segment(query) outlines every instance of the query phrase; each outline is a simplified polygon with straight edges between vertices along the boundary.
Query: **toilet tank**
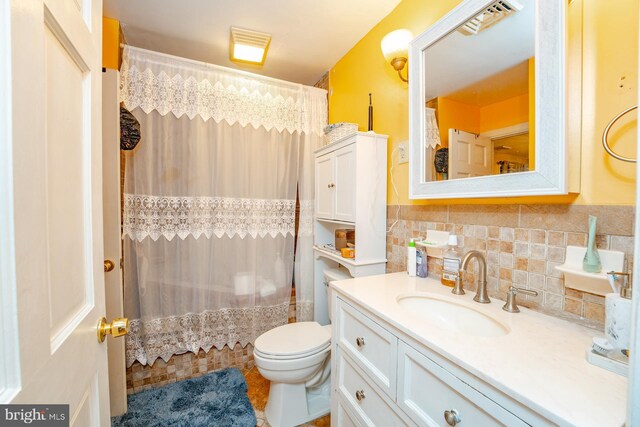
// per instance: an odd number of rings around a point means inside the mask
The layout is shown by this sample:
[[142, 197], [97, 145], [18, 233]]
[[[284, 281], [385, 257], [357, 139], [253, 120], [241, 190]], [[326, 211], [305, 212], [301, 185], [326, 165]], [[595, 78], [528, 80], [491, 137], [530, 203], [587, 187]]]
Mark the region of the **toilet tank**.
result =
[[327, 295], [328, 314], [330, 321], [332, 314], [332, 303], [331, 296], [329, 293], [329, 283], [333, 281], [351, 279], [352, 277], [346, 269], [331, 268], [324, 270], [323, 276], [324, 276], [323, 282]]

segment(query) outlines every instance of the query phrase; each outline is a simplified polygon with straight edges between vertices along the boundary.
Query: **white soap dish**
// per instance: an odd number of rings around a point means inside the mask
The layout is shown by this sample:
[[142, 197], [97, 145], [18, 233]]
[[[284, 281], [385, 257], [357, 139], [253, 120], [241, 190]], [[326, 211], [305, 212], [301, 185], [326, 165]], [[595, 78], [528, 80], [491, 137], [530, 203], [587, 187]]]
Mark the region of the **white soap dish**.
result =
[[619, 251], [602, 250], [598, 250], [602, 265], [602, 269], [600, 273], [588, 273], [583, 270], [582, 264], [586, 251], [586, 247], [567, 246], [566, 250], [565, 263], [554, 268], [564, 273], [565, 287], [589, 293], [603, 296], [609, 293], [613, 292], [607, 277], [606, 272], [613, 271], [623, 271], [624, 265], [624, 253]]
[[608, 355], [602, 355], [595, 352], [591, 347], [586, 350], [586, 358], [588, 362], [596, 366], [626, 377], [628, 376], [628, 371], [629, 365], [627, 360], [625, 360], [625, 356], [618, 350], [617, 351], [621, 354], [618, 356], [616, 350], [609, 352]]
[[428, 230], [427, 235], [424, 241], [415, 242], [416, 246], [423, 247], [426, 251], [428, 256], [438, 258], [442, 258], [444, 250], [447, 248], [448, 244], [449, 232], [433, 230]]

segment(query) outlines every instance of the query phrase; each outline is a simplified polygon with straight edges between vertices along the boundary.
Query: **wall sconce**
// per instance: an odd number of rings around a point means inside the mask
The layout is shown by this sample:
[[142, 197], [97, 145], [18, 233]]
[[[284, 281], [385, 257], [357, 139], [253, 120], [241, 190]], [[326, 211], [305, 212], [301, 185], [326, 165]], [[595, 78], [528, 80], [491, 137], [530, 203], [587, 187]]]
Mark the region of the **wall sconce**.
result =
[[385, 58], [393, 67], [397, 71], [400, 78], [403, 82], [408, 82], [408, 78], [403, 78], [401, 71], [405, 68], [408, 58], [408, 46], [413, 37], [412, 33], [406, 29], [399, 29], [389, 33], [381, 40], [381, 48]]

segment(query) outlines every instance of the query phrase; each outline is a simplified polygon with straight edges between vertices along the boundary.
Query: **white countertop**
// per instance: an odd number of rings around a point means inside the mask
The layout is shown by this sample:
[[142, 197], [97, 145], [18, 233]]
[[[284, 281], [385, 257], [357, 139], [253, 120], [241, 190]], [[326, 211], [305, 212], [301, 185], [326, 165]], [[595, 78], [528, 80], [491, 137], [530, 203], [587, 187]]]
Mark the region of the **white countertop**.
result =
[[[493, 299], [491, 304], [480, 304], [473, 301], [474, 291], [461, 296], [451, 294], [451, 289], [432, 279], [409, 277], [405, 272], [332, 282], [332, 288], [342, 296], [360, 305], [405, 334], [553, 422], [561, 425], [585, 427], [621, 426], [625, 423], [627, 392], [627, 378], [590, 364], [586, 361], [585, 352], [598, 332], [562, 319], [546, 315], [521, 307], [522, 312], [512, 314], [502, 310], [503, 301]], [[397, 296], [417, 292], [427, 292], [453, 299], [491, 316], [509, 327], [511, 332], [501, 337], [476, 337], [441, 329], [422, 319], [418, 320], [396, 303]]]

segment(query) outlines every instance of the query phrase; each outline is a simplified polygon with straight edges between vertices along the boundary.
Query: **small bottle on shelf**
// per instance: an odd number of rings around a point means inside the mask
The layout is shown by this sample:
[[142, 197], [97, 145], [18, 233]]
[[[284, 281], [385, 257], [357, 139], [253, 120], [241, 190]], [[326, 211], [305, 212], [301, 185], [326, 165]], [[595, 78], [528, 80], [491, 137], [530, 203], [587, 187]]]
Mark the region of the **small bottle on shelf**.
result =
[[461, 255], [458, 246], [457, 236], [453, 234], [449, 236], [448, 247], [443, 254], [443, 270], [441, 280], [442, 284], [449, 287], [454, 287], [457, 279], [459, 278], [460, 273]]
[[411, 239], [408, 244], [407, 253], [407, 270], [410, 277], [416, 277], [416, 251], [415, 240]]

